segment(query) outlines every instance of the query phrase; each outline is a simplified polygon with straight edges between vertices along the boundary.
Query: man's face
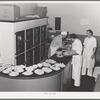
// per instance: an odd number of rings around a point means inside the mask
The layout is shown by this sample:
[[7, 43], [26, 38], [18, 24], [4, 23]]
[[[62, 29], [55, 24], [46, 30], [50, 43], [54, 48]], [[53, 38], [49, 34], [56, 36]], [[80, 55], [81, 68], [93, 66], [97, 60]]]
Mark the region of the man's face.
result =
[[88, 37], [91, 37], [93, 35], [88, 31], [86, 32]]
[[66, 38], [66, 35], [62, 35], [62, 39]]

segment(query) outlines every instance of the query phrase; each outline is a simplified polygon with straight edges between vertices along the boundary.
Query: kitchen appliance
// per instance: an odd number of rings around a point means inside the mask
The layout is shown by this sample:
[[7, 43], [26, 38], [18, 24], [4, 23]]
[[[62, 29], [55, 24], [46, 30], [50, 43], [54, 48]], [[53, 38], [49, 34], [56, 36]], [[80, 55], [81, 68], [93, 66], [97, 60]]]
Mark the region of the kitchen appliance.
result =
[[34, 64], [36, 64], [40, 62], [40, 46], [38, 46], [34, 48]]
[[20, 8], [18, 6], [14, 5], [0, 5], [0, 20], [11, 21], [18, 20], [20, 17]]
[[34, 45], [35, 46], [39, 44], [40, 44], [40, 27], [35, 27], [34, 30], [34, 36], [33, 34], [34, 39], [33, 43]]
[[43, 43], [41, 46], [41, 60], [45, 59], [47, 54], [47, 50], [46, 43]]
[[16, 55], [21, 53], [25, 51], [25, 32], [24, 31], [20, 31], [15, 33], [16, 37]]
[[27, 50], [33, 47], [33, 29], [27, 29], [26, 32], [26, 50]]
[[46, 40], [46, 25], [42, 25], [44, 26], [41, 26], [41, 42], [47, 41]]

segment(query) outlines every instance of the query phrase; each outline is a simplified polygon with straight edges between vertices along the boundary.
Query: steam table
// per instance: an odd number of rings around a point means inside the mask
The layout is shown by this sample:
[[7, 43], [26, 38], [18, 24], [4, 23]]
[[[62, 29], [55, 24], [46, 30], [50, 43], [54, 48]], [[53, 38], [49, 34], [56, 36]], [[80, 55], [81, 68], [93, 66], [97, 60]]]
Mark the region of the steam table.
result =
[[52, 59], [59, 63], [63, 63], [67, 66], [66, 67], [61, 69], [62, 70], [56, 71], [52, 71], [52, 72], [47, 74], [46, 72], [45, 74], [40, 76], [41, 75], [37, 75], [34, 73], [33, 75], [27, 76], [20, 74], [20, 75], [15, 77], [7, 75], [7, 74], [0, 73], [0, 91], [61, 91], [62, 89], [62, 84], [64, 84], [68, 86], [69, 86], [71, 79], [71, 59], [72, 57], [70, 56], [61, 58], [57, 58], [56, 55], [54, 55], [51, 57], [49, 58]]

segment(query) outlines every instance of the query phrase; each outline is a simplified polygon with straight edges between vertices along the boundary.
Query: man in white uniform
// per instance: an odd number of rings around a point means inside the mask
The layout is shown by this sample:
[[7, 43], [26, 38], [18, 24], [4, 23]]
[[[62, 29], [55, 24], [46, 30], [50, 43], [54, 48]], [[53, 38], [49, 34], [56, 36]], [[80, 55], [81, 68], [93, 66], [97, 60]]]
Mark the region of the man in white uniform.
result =
[[56, 36], [52, 41], [50, 45], [50, 56], [54, 55], [57, 49], [61, 47], [62, 47], [62, 40], [67, 37], [67, 32], [66, 31], [62, 31], [61, 34], [61, 35]]
[[[95, 63], [95, 53], [97, 45], [97, 42], [95, 37], [93, 37], [93, 33], [92, 30], [88, 30], [86, 31], [87, 33], [87, 37], [85, 39], [83, 45], [84, 43], [83, 57], [82, 71], [82, 75], [86, 75], [86, 71], [87, 71], [87, 75], [91, 77], [92, 77], [94, 65]], [[89, 70], [86, 70], [87, 69]]]
[[80, 85], [81, 72], [82, 62], [82, 55], [81, 57], [82, 51], [82, 43], [81, 42], [75, 34], [71, 34], [70, 37], [72, 40], [73, 41], [72, 46], [72, 50], [71, 54], [73, 55], [72, 58], [72, 77], [74, 80], [74, 86], [79, 87]]

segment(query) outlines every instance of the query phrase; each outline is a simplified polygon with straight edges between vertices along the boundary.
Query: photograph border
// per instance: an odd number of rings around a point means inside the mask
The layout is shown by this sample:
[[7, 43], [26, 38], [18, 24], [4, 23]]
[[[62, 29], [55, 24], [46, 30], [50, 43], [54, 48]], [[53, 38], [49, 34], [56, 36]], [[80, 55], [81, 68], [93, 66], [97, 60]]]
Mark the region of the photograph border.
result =
[[[73, 100], [77, 100], [75, 99], [84, 100], [96, 100], [100, 99], [100, 93], [98, 92], [91, 92], [93, 93], [89, 92], [84, 92], [86, 93], [82, 92], [79, 93], [75, 92], [77, 93], [73, 92], [66, 92], [68, 93], [64, 92], [59, 93], [61, 92], [0, 92], [0, 100], [12, 100], [10, 99], [17, 100], [21, 100], [19, 99], [23, 100], [21, 99], [26, 100], [36, 100], [34, 99], [39, 100], [45, 100], [43, 99], [50, 100], [57, 100], [55, 99], [59, 100], [63, 100], [61, 99], [66, 100], [70, 100], [68, 99]], [[28, 0], [30, 1], [24, 0], [6, 0], [4, 1], [0, 0], [0, 3], [6, 3], [10, 2], [8, 3], [17, 2], [49, 2], [47, 3], [52, 2], [58, 2], [56, 3], [60, 2], [58, 3], [63, 2], [81, 2], [79, 3], [86, 2], [100, 2], [99, 0], [93, 1], [95, 0], [80, 0], [82, 1], [78, 0], [77, 1], [75, 0], [61, 0], [63, 1], [59, 0], [54, 0], [56, 1], [52, 0], [45, 0], [47, 1], [43, 0]]]

